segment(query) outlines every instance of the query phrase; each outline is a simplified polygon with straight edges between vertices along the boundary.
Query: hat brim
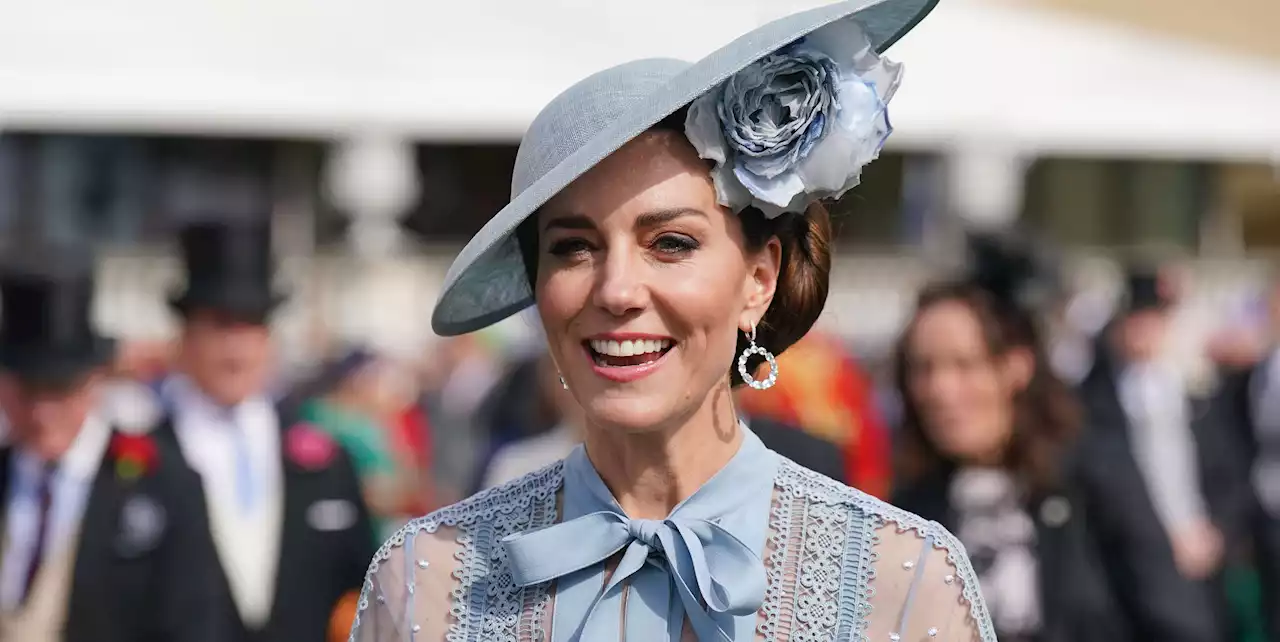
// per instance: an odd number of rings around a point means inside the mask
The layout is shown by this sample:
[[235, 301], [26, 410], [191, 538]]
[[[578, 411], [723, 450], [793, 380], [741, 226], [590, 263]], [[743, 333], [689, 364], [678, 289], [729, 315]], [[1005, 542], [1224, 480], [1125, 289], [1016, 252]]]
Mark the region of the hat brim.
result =
[[257, 288], [240, 289], [232, 288], [220, 288], [214, 289], [196, 288], [182, 291], [169, 297], [169, 306], [182, 317], [189, 316], [192, 311], [200, 309], [214, 310], [247, 319], [264, 319], [268, 317], [289, 298], [287, 294], [272, 290]]
[[36, 346], [0, 346], [0, 369], [12, 374], [22, 381], [44, 387], [64, 387], [72, 384], [81, 377], [112, 362], [116, 354], [116, 341], [111, 338], [96, 336], [85, 347], [73, 349], [51, 348]]
[[848, 0], [781, 18], [749, 32], [697, 62], [676, 67], [667, 81], [619, 115], [614, 121], [519, 193], [472, 238], [450, 267], [431, 319], [433, 331], [440, 336], [453, 336], [479, 330], [534, 304], [520, 250], [514, 237], [516, 228], [542, 205], [613, 152], [757, 60], [814, 31], [839, 20], [855, 16], [867, 37], [878, 52], [883, 52], [920, 22], [936, 5], [938, 0]]

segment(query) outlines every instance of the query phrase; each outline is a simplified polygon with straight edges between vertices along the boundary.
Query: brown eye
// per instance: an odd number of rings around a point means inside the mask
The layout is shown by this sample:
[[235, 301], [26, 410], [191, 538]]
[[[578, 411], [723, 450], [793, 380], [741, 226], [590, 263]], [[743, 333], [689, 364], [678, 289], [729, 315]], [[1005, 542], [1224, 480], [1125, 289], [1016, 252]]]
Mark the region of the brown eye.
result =
[[592, 249], [585, 239], [579, 238], [564, 238], [551, 243], [548, 251], [551, 255], [563, 258], [582, 255], [591, 251]]
[[685, 235], [675, 234], [665, 234], [660, 236], [654, 241], [653, 246], [657, 251], [667, 254], [681, 254], [691, 252], [698, 249], [699, 245], [697, 241], [692, 238]]

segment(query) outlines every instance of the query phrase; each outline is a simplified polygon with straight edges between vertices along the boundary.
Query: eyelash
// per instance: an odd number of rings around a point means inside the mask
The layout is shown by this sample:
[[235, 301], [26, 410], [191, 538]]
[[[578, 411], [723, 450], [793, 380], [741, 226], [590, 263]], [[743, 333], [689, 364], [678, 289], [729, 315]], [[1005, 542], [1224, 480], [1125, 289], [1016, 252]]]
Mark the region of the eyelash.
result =
[[579, 254], [591, 250], [585, 239], [579, 238], [567, 238], [553, 242], [547, 251], [552, 255], [558, 257], [563, 258]]
[[[686, 254], [698, 249], [701, 245], [694, 239], [684, 235], [668, 233], [659, 236], [652, 242], [651, 246], [655, 251], [667, 255], [679, 255]], [[593, 249], [585, 239], [576, 237], [558, 240], [551, 244], [548, 251], [551, 255], [562, 258], [574, 256]]]

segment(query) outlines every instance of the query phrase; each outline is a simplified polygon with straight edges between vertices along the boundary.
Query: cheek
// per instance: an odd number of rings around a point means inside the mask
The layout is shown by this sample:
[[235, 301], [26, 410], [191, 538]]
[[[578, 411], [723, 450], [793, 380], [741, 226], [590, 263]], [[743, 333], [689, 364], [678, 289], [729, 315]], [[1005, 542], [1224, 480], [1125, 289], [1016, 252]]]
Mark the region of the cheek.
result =
[[[685, 358], [689, 359], [694, 367], [714, 380], [724, 376], [736, 355], [739, 317], [742, 309], [742, 278], [729, 269], [709, 270], [705, 269], [672, 270], [670, 274], [656, 281], [651, 291], [655, 304], [673, 332], [682, 338]], [[766, 350], [772, 347], [762, 344]]]
[[991, 426], [1005, 416], [1008, 412], [1012, 403], [1012, 399], [1008, 391], [995, 376], [977, 378], [973, 381], [967, 395], [969, 403], [974, 410], [974, 415], [980, 426]]
[[536, 306], [548, 347], [556, 363], [564, 364], [569, 357], [568, 351], [580, 349], [577, 343], [568, 339], [573, 322], [589, 305], [591, 286], [589, 276], [570, 271], [561, 271], [549, 276], [539, 283], [535, 294]]
[[945, 385], [921, 385], [918, 400], [926, 427], [932, 438], [946, 449], [954, 447], [967, 451], [967, 444], [986, 440], [985, 434], [998, 424], [1009, 402], [995, 376], [990, 373], [955, 373]]
[[591, 276], [588, 270], [558, 270], [540, 278], [535, 295], [540, 316], [544, 326], [548, 329], [564, 327], [588, 305], [592, 287]]

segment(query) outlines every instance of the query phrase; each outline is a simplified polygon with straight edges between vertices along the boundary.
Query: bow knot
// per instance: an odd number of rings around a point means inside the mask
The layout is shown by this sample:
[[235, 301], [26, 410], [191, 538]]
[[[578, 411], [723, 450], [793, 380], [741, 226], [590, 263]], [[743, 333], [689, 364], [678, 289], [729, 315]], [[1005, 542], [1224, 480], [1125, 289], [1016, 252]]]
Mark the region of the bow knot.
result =
[[597, 598], [595, 604], [644, 567], [651, 554], [656, 552], [666, 563], [659, 565], [680, 597], [681, 610], [674, 615], [682, 620], [687, 613], [700, 641], [727, 641], [732, 639], [712, 617], [711, 613], [738, 616], [755, 613], [763, 603], [767, 581], [763, 562], [751, 548], [718, 524], [704, 519], [675, 517], [666, 520], [632, 519], [613, 511], [599, 511], [534, 531], [507, 536], [502, 541], [515, 583], [522, 587], [554, 580], [599, 563], [626, 549], [611, 578]]
[[663, 521], [648, 519], [633, 519], [629, 521], [628, 528], [629, 533], [632, 538], [654, 549], [660, 548], [661, 544], [658, 534], [660, 528], [666, 525]]

